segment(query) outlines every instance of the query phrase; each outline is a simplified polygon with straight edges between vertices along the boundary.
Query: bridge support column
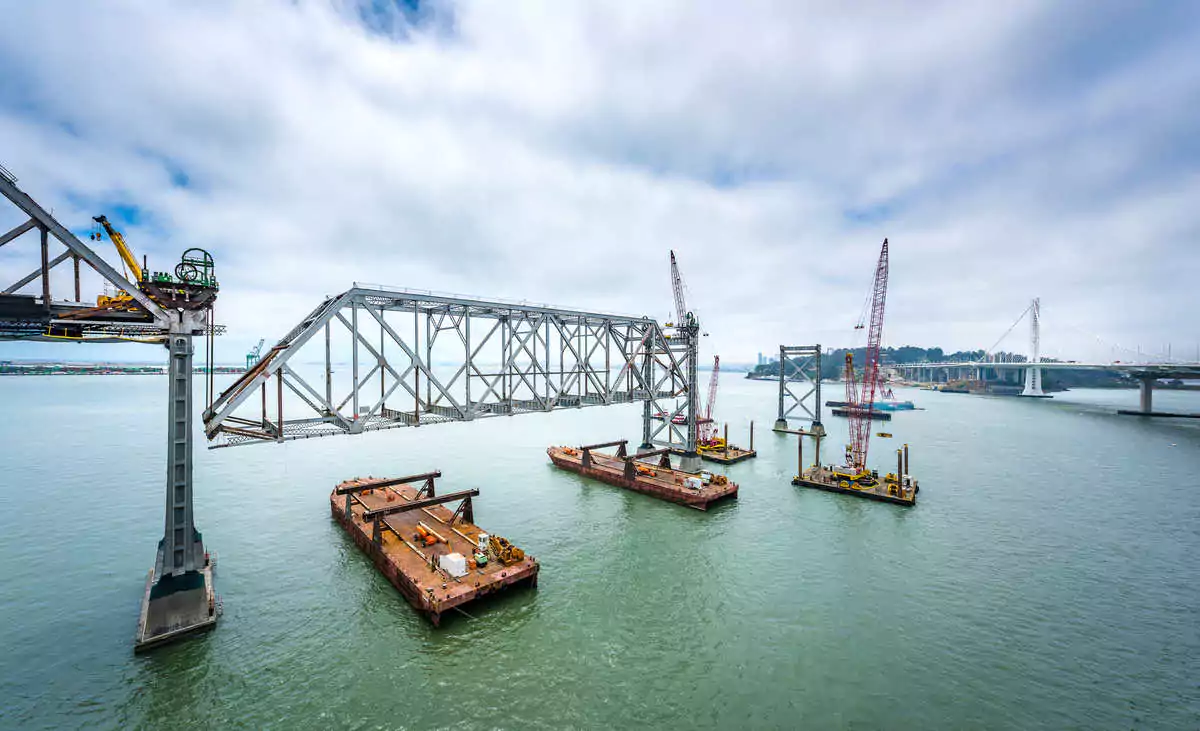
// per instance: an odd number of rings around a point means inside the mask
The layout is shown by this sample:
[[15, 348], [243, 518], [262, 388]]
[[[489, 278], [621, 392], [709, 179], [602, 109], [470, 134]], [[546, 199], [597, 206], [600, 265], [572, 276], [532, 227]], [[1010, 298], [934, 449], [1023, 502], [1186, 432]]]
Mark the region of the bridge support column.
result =
[[1025, 369], [1025, 385], [1021, 394], [1022, 396], [1039, 397], [1045, 396], [1042, 390], [1041, 368], [1037, 367], [1030, 367]]
[[699, 407], [698, 380], [698, 349], [700, 334], [699, 326], [689, 313], [689, 323], [685, 333], [688, 339], [687, 366], [688, 394], [686, 442], [684, 452], [680, 459], [680, 470], [693, 473], [699, 472], [702, 466], [701, 459], [697, 450]]
[[211, 566], [193, 518], [193, 433], [192, 416], [193, 334], [207, 327], [206, 312], [175, 312], [167, 338], [168, 358], [168, 413], [166, 502], [163, 538], [159, 542], [156, 562], [148, 578], [136, 638], [135, 651], [141, 651], [194, 633], [211, 629], [217, 621]]
[[785, 371], [786, 351], [785, 347], [781, 345], [779, 359], [779, 383], [778, 406], [778, 416], [773, 428], [775, 430], [787, 430], [788, 426], [786, 418], [785, 405]]
[[1042, 371], [1036, 364], [1040, 363], [1040, 298], [1033, 298], [1029, 309], [1031, 330], [1031, 350], [1029, 362], [1031, 366], [1025, 369], [1025, 385], [1021, 395], [1029, 397], [1044, 397], [1042, 386]]
[[[652, 398], [647, 398], [643, 405], [643, 440], [636, 452], [641, 453], [652, 451], [655, 447], [652, 443]], [[642, 367], [643, 379], [648, 389], [653, 387], [653, 363], [651, 351], [658, 345], [651, 346], [648, 342], [643, 358]], [[666, 413], [665, 418], [670, 419], [671, 415]], [[671, 428], [668, 423], [667, 428]]]
[[1157, 377], [1147, 374], [1138, 374], [1134, 376], [1140, 380], [1140, 407], [1138, 411], [1128, 410], [1117, 410], [1118, 414], [1125, 415], [1171, 418], [1181, 418], [1200, 419], [1200, 413], [1153, 412], [1153, 392]]

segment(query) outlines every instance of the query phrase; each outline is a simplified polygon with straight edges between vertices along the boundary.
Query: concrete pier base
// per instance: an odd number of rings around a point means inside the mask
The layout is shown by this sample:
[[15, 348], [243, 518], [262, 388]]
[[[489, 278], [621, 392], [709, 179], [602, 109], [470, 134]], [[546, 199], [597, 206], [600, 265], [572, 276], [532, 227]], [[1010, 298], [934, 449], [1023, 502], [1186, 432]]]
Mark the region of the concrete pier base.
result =
[[205, 632], [214, 628], [219, 614], [214, 590], [211, 564], [207, 563], [199, 570], [176, 576], [167, 576], [157, 582], [154, 568], [149, 572], [143, 598], [135, 642], [135, 652], [140, 652], [193, 635]]
[[692, 473], [698, 473], [702, 468], [701, 456], [697, 453], [680, 455], [680, 458], [678, 470], [683, 472]]
[[779, 432], [788, 430], [788, 425], [786, 419], [778, 419], [774, 424], [773, 431]]

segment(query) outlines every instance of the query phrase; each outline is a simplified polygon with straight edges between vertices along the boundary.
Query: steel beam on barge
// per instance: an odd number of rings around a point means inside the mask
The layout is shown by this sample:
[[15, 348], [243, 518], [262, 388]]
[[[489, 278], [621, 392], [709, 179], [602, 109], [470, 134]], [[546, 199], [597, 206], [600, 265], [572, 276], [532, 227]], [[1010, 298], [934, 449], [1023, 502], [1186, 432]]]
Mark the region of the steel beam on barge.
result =
[[647, 457], [652, 457], [662, 455], [668, 455], [681, 452], [679, 448], [661, 448], [623, 457], [621, 458], [628, 462], [641, 460]]
[[430, 507], [459, 500], [463, 501], [454, 513], [448, 524], [452, 527], [455, 520], [462, 516], [468, 523], [473, 523], [473, 517], [472, 498], [479, 495], [479, 489], [471, 489], [439, 496], [412, 500], [408, 502], [377, 509], [364, 511], [362, 518], [364, 522], [372, 522], [372, 540], [377, 546], [381, 544], [382, 538], [382, 532], [385, 527], [400, 535], [397, 530], [386, 523], [386, 516]]
[[364, 521], [369, 521], [395, 514], [443, 504], [449, 502], [477, 497], [480, 493], [477, 488], [432, 497], [415, 500], [372, 510], [365, 511], [362, 516]]
[[603, 443], [588, 445], [579, 447], [580, 450], [586, 450], [601, 449], [611, 447], [622, 447], [628, 444], [628, 440], [622, 439]]
[[430, 472], [413, 475], [400, 478], [390, 479], [350, 486], [340, 486], [335, 489], [335, 494], [342, 495], [356, 493], [371, 489], [382, 488], [405, 484], [420, 481], [431, 481], [442, 476], [441, 470], [435, 470]]
[[335, 495], [345, 495], [344, 514], [348, 519], [351, 515], [351, 505], [352, 495], [368, 490], [391, 487], [396, 485], [407, 484], [418, 481], [424, 481], [424, 485], [418, 490], [416, 497], [420, 498], [423, 494], [433, 498], [435, 491], [434, 480], [442, 475], [439, 469], [434, 471], [405, 477], [348, 486], [339, 486], [335, 488]]

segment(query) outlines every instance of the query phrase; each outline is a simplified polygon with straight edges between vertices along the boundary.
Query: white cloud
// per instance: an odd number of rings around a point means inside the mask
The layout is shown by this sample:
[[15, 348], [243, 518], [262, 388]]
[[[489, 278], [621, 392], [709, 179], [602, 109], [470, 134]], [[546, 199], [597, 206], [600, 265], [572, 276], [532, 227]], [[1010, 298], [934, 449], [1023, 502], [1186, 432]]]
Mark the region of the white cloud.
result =
[[[849, 343], [882, 237], [894, 244], [887, 341], [963, 348], [989, 346], [1035, 294], [1042, 296], [1047, 334], [1063, 352], [1095, 346], [1090, 332], [1120, 343], [1189, 344], [1198, 337], [1189, 315], [1200, 303], [1194, 287], [1168, 285], [1198, 272], [1196, 142], [1174, 154], [1171, 146], [1196, 138], [1200, 67], [1186, 62], [1200, 36], [1195, 12], [1160, 19], [1100, 4], [1088, 10], [1035, 3], [842, 4], [752, 3], [463, 3], [442, 9], [443, 22], [387, 35], [368, 32], [351, 5], [311, 2], [117, 3], [99, 7], [54, 0], [9, 7], [0, 36], [0, 161], [18, 173], [24, 188], [77, 228], [105, 206], [126, 202], [145, 210], [146, 223], [128, 232], [134, 247], [164, 265], [189, 245], [214, 252], [223, 286], [218, 315], [231, 327], [224, 352], [237, 353], [260, 336], [279, 337], [321, 298], [359, 280], [666, 316], [670, 303], [666, 250], [676, 248], [713, 343], [730, 360], [746, 360], [783, 342]], [[1104, 47], [1105, 32], [1137, 20], [1141, 36], [1124, 47]], [[32, 267], [0, 249], [0, 276], [19, 276]], [[189, 186], [171, 185], [180, 170]]]

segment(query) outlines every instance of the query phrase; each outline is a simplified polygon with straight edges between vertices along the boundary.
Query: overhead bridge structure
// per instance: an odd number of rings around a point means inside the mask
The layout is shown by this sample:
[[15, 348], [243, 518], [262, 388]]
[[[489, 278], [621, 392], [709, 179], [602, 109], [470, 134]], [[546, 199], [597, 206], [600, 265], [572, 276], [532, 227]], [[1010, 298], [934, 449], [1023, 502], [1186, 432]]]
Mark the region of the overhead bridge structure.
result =
[[[211, 355], [212, 337], [224, 329], [213, 322], [212, 306], [215, 284], [210, 298], [178, 301], [153, 296], [142, 289], [145, 282], [131, 282], [82, 241], [47, 210], [16, 185], [17, 178], [0, 165], [0, 195], [14, 206], [19, 219], [29, 218], [0, 235], [0, 247], [13, 244], [4, 254], [35, 254], [38, 264], [31, 272], [0, 290], [0, 340], [90, 343], [118, 342], [153, 342], [165, 345], [168, 361], [166, 424], [165, 517], [154, 566], [148, 575], [134, 649], [147, 649], [186, 635], [213, 628], [218, 616], [210, 558], [193, 516], [192, 413], [194, 336], [203, 336], [207, 352]], [[101, 283], [127, 294], [131, 300], [121, 308], [101, 308], [96, 300], [84, 302], [81, 280], [81, 261], [98, 275]], [[69, 259], [73, 264], [73, 287], [68, 295], [52, 292], [52, 269]], [[14, 210], [4, 207], [0, 215], [10, 217]], [[36, 249], [19, 247], [36, 239]], [[65, 250], [52, 256], [52, 249], [61, 244]]]
[[[661, 326], [655, 319], [567, 309], [524, 302], [490, 301], [425, 291], [356, 284], [353, 288], [321, 303], [212, 403], [204, 414], [205, 431], [213, 447], [284, 441], [575, 408], [643, 402], [643, 450], [664, 447], [695, 455], [695, 388], [696, 328]], [[673, 418], [651, 418], [664, 412]]]

